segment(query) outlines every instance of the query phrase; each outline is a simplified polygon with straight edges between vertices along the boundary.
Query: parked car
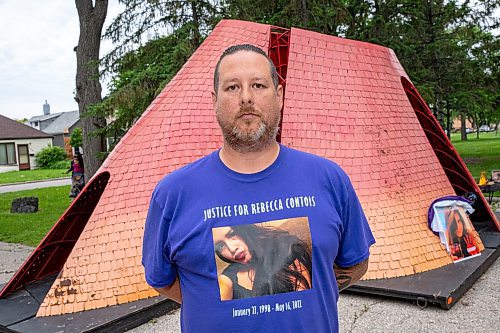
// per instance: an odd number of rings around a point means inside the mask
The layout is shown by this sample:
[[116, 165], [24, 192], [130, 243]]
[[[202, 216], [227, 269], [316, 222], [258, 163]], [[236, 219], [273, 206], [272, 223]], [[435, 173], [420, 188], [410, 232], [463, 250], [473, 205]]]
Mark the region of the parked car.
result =
[[466, 133], [471, 133], [475, 131], [471, 128], [466, 128]]
[[491, 128], [487, 125], [483, 125], [479, 127], [479, 131], [482, 132], [487, 132], [491, 131]]

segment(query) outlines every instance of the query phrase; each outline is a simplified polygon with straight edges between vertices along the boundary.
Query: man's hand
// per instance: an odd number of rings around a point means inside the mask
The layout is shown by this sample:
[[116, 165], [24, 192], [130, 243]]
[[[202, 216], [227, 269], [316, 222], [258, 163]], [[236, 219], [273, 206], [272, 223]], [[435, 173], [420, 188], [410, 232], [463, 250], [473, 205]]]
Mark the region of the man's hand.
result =
[[182, 296], [180, 288], [179, 280], [177, 277], [176, 279], [171, 285], [161, 288], [153, 288], [161, 295], [166, 297], [180, 304], [182, 303]]
[[339, 291], [341, 291], [347, 288], [356, 282], [361, 279], [361, 278], [366, 272], [368, 268], [368, 258], [366, 260], [354, 266], [345, 268], [334, 265], [334, 270], [336, 278]]

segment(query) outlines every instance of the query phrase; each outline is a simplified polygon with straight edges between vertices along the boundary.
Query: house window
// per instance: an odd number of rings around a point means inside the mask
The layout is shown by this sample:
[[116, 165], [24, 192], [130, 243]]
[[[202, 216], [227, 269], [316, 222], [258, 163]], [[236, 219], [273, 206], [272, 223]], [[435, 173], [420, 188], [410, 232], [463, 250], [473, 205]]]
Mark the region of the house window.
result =
[[13, 143], [0, 143], [0, 165], [9, 165], [13, 164], [14, 166], [16, 163], [16, 159], [15, 144]]

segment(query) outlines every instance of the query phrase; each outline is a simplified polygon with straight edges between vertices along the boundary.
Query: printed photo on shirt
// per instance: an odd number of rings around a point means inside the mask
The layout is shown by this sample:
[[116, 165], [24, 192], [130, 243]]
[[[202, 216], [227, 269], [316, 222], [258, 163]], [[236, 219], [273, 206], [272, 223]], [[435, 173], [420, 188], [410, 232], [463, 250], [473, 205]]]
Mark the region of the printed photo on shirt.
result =
[[220, 299], [223, 301], [300, 291], [312, 288], [312, 247], [308, 217], [295, 218], [252, 224], [226, 226], [213, 228], [212, 232], [220, 293]]
[[463, 207], [454, 206], [450, 207], [443, 207], [437, 208], [438, 216], [446, 226], [446, 230], [445, 234], [446, 238], [446, 247], [451, 257], [455, 262], [467, 259], [479, 255], [481, 249], [478, 240], [479, 237], [472, 224]]

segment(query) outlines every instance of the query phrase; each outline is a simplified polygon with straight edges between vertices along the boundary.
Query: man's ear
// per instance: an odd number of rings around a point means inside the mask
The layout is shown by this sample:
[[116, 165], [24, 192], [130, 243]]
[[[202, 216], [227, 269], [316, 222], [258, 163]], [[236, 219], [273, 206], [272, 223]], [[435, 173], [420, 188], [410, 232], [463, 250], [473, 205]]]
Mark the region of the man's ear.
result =
[[279, 100], [280, 106], [280, 108], [283, 108], [283, 102], [284, 104], [283, 97], [283, 87], [282, 85], [278, 85], [276, 91], [277, 89], [277, 95]]
[[216, 93], [212, 91], [211, 94], [214, 111], [216, 108], [217, 101], [217, 97]]

